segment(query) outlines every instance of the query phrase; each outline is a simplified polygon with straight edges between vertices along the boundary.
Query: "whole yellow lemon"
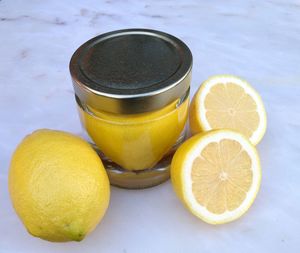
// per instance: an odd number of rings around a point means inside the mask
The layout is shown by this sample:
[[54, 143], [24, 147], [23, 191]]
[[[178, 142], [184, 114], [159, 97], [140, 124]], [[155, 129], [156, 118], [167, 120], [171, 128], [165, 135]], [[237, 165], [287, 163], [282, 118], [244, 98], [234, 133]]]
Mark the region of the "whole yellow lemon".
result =
[[110, 192], [109, 181], [106, 172], [100, 159], [96, 153], [89, 144], [80, 138], [66, 132], [43, 129], [36, 131], [24, 138], [17, 148], [13, 155], [11, 162], [9, 176], [9, 191], [14, 208], [30, 234], [49, 241], [63, 242], [64, 241], [80, 241], [95, 228], [102, 218], [109, 204]]

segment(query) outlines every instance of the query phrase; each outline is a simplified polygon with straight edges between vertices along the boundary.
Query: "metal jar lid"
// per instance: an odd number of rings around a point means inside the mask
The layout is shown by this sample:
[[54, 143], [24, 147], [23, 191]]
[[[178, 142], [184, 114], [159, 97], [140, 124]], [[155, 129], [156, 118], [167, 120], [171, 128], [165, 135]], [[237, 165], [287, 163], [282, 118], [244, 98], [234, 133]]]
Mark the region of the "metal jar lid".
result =
[[100, 35], [88, 41], [79, 47], [72, 56], [70, 63], [70, 70], [76, 96], [83, 102], [96, 109], [114, 113], [130, 114], [153, 111], [163, 107], [184, 95], [189, 90], [192, 64], [192, 55], [188, 47], [182, 41], [175, 37], [166, 33], [158, 31], [145, 29], [128, 29], [110, 32]]

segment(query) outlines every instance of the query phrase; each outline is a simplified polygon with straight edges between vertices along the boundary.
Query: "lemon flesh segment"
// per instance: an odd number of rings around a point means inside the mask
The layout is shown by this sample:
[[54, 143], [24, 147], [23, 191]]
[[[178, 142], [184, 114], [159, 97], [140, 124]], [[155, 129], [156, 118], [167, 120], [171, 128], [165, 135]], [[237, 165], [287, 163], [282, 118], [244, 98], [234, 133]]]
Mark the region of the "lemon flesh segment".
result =
[[[172, 162], [171, 169], [171, 177], [174, 188], [180, 198], [192, 213], [208, 223], [215, 224], [225, 223], [236, 219], [246, 212], [254, 200], [260, 186], [261, 175], [261, 171], [259, 159], [256, 149], [245, 137], [238, 133], [228, 130], [216, 130], [203, 134], [195, 135], [181, 146], [176, 153]], [[179, 180], [174, 178], [178, 176]]]
[[210, 78], [202, 84], [195, 97], [192, 107], [195, 106], [194, 113], [198, 115], [193, 117], [197, 122], [190, 125], [200, 124], [198, 128], [204, 131], [215, 129], [223, 129], [223, 128], [235, 130], [243, 134], [255, 145], [262, 139], [266, 129], [266, 114], [264, 106], [259, 95], [246, 81], [234, 76], [225, 75], [223, 76], [215, 76]]

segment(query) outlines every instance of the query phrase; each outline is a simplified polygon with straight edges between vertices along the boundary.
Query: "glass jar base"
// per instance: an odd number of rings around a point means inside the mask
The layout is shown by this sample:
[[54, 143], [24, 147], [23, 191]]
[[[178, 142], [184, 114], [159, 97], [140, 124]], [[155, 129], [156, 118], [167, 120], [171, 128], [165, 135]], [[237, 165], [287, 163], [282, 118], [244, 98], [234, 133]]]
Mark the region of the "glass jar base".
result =
[[166, 181], [170, 178], [170, 165], [174, 154], [176, 150], [179, 146], [185, 139], [186, 135], [185, 129], [181, 134], [177, 141], [170, 151], [153, 167], [148, 169], [140, 170], [127, 170], [115, 163], [104, 155], [93, 142], [91, 144], [100, 157], [107, 172], [111, 185], [116, 186], [121, 188], [132, 189], [142, 189], [152, 187], [160, 184]]

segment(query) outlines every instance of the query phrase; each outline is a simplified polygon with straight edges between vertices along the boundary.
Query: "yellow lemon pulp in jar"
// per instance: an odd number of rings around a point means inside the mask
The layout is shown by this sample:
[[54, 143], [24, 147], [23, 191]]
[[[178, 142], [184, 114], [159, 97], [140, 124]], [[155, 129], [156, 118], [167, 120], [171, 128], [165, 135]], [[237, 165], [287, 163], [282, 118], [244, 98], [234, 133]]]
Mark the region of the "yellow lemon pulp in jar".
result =
[[161, 109], [151, 112], [135, 114], [115, 114], [97, 110], [90, 107], [83, 109], [79, 107], [80, 118], [82, 123], [90, 136], [101, 151], [108, 157], [116, 163], [129, 170], [141, 170], [153, 167], [173, 146], [183, 130], [187, 119], [189, 99], [188, 96], [178, 107], [179, 99]]

